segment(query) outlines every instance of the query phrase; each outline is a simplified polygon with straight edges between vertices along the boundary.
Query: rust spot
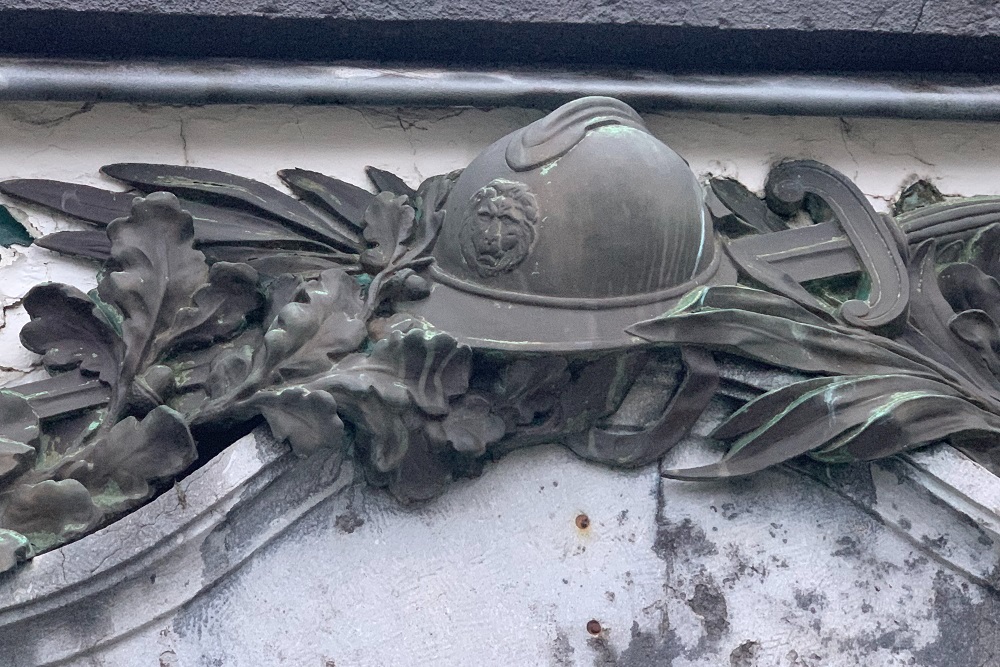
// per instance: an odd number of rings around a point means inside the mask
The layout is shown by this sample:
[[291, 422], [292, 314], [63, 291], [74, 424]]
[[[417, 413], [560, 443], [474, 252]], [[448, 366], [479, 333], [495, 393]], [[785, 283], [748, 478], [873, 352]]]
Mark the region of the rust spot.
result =
[[588, 622], [586, 626], [588, 633], [595, 636], [599, 635], [602, 631], [602, 627], [599, 621], [593, 619]]
[[589, 517], [585, 514], [581, 513], [576, 517], [575, 521], [576, 525], [579, 529], [584, 530], [588, 529], [590, 525], [590, 521]]

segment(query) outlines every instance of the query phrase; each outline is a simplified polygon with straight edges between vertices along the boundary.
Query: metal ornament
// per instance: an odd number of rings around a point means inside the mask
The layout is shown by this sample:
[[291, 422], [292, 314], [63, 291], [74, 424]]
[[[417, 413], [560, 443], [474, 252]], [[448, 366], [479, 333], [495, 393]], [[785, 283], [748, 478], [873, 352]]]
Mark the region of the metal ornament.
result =
[[[23, 299], [32, 320], [21, 331], [23, 345], [39, 355], [51, 378], [0, 390], [0, 570], [88, 533], [133, 509], [262, 421], [299, 456], [330, 449], [357, 460], [369, 480], [409, 503], [433, 498], [455, 477], [476, 474], [486, 459], [518, 447], [559, 441], [590, 460], [633, 467], [657, 460], [688, 433], [712, 402], [731, 413], [712, 433], [729, 451], [713, 465], [662, 473], [685, 480], [746, 475], [805, 454], [824, 462], [874, 459], [945, 439], [992, 466], [1000, 429], [1000, 197], [923, 204], [915, 193], [904, 193], [896, 219], [877, 214], [847, 177], [816, 161], [783, 162], [772, 170], [763, 199], [732, 180], [715, 179], [706, 192], [683, 160], [649, 133], [635, 111], [611, 98], [583, 98], [496, 142], [463, 171], [430, 178], [414, 190], [390, 173], [368, 168], [376, 194], [309, 170], [280, 171], [293, 196], [251, 180], [209, 169], [149, 164], [111, 164], [102, 171], [132, 188], [128, 194], [42, 179], [0, 183], [0, 192], [91, 225], [89, 230], [58, 232], [36, 241], [47, 249], [103, 262], [99, 286], [88, 295], [68, 285], [38, 284]], [[752, 380], [748, 369], [770, 369], [791, 380], [776, 388]]]

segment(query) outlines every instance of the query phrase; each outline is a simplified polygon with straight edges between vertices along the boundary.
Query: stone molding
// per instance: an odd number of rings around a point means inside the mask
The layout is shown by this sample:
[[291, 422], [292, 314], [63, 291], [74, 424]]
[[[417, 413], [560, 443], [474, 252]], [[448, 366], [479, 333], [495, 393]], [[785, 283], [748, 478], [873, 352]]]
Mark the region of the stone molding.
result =
[[23, 0], [0, 5], [0, 18], [7, 29], [2, 52], [13, 55], [141, 57], [233, 57], [324, 60], [347, 59], [445, 63], [594, 65], [650, 68], [673, 71], [848, 70], [947, 71], [989, 72], [995, 70], [998, 17], [995, 6], [968, 0], [926, 3], [844, 0], [824, 4], [821, 11], [803, 0], [730, 4], [708, 0], [692, 2], [555, 3], [388, 3], [379, 1], [344, 3], [278, 1], [250, 6], [227, 0], [166, 3], [129, 3], [98, 0], [83, 2]]

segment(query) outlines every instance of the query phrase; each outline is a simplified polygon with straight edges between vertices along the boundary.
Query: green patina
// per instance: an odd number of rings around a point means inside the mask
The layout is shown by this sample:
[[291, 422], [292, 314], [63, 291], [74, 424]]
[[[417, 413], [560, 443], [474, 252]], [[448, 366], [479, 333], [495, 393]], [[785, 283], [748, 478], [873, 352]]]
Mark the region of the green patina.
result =
[[14, 245], [29, 246], [32, 242], [32, 238], [24, 226], [14, 216], [7, 208], [0, 206], [0, 245], [7, 247]]
[[870, 294], [870, 282], [855, 274], [813, 280], [804, 282], [803, 286], [821, 301], [823, 306], [831, 306], [835, 309], [847, 301], [855, 299], [866, 300]]
[[114, 330], [119, 337], [122, 335], [122, 328], [124, 321], [124, 315], [114, 307], [102, 300], [99, 295], [97, 289], [93, 289], [88, 292], [88, 296], [94, 303], [97, 310]]
[[617, 123], [611, 123], [594, 128], [591, 132], [615, 136], [616, 135], [624, 135], [638, 133], [642, 133], [642, 131], [630, 126]]
[[0, 570], [5, 566], [12, 566], [18, 562], [28, 560], [34, 557], [35, 553], [31, 543], [27, 537], [15, 531], [6, 529], [0, 529]]
[[266, 205], [268, 200], [253, 192], [247, 187], [229, 183], [225, 184], [220, 184], [209, 181], [179, 176], [160, 176], [155, 179], [156, 183], [167, 187], [164, 189], [190, 187], [203, 190], [209, 192], [213, 192], [227, 195], [236, 192], [258, 201]]
[[668, 317], [681, 314], [695, 306], [703, 306], [704, 299], [708, 292], [709, 288], [704, 286], [693, 289], [684, 295], [676, 305], [665, 313], [663, 317]]
[[927, 180], [918, 180], [903, 190], [893, 206], [893, 214], [897, 216], [931, 205], [941, 203], [946, 200], [937, 187]]
[[42, 434], [39, 440], [38, 454], [35, 463], [35, 468], [44, 470], [56, 466], [62, 459], [63, 455], [57, 450], [61, 441], [60, 438]]
[[121, 506], [122, 502], [129, 499], [116, 481], [112, 479], [105, 486], [99, 494], [92, 494], [92, 502], [99, 507], [106, 508], [115, 508]]
[[85, 532], [89, 528], [88, 524], [82, 523], [67, 523], [62, 526], [62, 532], [58, 534], [49, 532], [29, 532], [24, 535], [33, 547], [35, 552], [40, 553], [61, 545], [70, 539], [68, 536], [79, 535]]
[[168, 366], [172, 368], [174, 382], [176, 386], [182, 386], [188, 383], [192, 376], [193, 369], [190, 364], [186, 367], [179, 365], [174, 365], [168, 364]]

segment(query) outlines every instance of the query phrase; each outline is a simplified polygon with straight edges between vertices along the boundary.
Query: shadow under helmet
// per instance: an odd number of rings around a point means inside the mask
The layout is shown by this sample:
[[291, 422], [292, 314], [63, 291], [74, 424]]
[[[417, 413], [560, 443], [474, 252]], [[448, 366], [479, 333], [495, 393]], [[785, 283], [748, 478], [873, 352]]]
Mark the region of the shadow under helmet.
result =
[[635, 110], [611, 97], [586, 97], [567, 104], [539, 120], [508, 135], [484, 150], [458, 178], [447, 198], [443, 224], [433, 250], [434, 261], [423, 274], [432, 287], [429, 298], [400, 305], [401, 309], [475, 347], [527, 351], [574, 351], [622, 348], [643, 342], [624, 331], [629, 325], [663, 314], [689, 290], [710, 282], [735, 283], [735, 272], [718, 246], [701, 187], [684, 159], [650, 134]]

